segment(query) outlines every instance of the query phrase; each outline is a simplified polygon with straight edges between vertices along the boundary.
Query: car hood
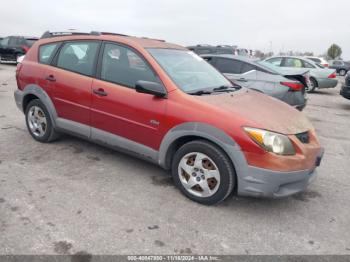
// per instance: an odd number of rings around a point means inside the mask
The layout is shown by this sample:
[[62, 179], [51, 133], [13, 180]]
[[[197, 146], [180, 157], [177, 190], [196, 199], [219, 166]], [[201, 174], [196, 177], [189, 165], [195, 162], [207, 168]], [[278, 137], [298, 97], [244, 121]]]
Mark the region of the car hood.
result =
[[313, 127], [306, 117], [300, 112], [287, 104], [276, 99], [255, 91], [242, 88], [241, 90], [234, 92], [216, 95], [199, 96], [196, 98], [230, 113], [234, 116], [239, 117], [244, 120], [246, 120], [246, 124], [250, 125], [250, 126], [289, 135], [301, 133], [313, 129]]

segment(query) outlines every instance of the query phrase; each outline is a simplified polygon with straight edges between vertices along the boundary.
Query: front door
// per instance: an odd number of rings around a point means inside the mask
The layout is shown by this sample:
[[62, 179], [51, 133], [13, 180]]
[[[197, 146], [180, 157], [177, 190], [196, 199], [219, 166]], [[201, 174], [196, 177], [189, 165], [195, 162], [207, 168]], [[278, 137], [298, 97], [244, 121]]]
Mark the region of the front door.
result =
[[102, 130], [104, 134], [108, 133], [112, 135], [111, 137], [116, 139], [123, 138], [154, 149], [158, 150], [161, 139], [159, 131], [164, 124], [167, 99], [159, 98], [152, 95], [135, 92], [135, 83], [139, 80], [158, 82], [160, 81], [150, 66], [138, 52], [128, 47], [114, 43], [104, 43], [103, 52], [100, 58], [100, 79], [93, 80], [92, 89], [91, 123], [92, 129], [92, 138], [99, 139]]

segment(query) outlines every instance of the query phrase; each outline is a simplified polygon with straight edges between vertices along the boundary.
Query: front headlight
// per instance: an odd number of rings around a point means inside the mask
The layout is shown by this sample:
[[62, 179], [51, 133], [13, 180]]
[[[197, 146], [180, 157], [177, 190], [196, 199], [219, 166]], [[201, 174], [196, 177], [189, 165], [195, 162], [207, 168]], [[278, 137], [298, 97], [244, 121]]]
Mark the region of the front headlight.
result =
[[267, 151], [272, 152], [279, 155], [295, 155], [295, 149], [292, 143], [288, 137], [284, 135], [264, 130], [254, 128], [250, 128], [246, 127], [244, 129], [250, 137], [253, 140]]

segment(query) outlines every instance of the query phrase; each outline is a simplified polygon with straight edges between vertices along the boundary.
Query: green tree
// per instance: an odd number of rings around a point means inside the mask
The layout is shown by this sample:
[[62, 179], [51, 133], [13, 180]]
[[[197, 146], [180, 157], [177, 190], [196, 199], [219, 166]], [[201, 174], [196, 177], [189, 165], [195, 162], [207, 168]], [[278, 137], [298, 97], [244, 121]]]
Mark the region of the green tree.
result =
[[336, 44], [332, 44], [329, 48], [327, 52], [327, 56], [332, 59], [334, 60], [335, 59], [340, 58], [341, 54], [342, 54], [342, 50], [341, 47]]

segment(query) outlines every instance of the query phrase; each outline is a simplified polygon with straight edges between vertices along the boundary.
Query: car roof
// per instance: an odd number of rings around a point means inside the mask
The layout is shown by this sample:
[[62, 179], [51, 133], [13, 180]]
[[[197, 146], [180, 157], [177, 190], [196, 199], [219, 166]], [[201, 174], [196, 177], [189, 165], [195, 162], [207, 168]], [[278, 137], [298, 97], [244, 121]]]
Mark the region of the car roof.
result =
[[45, 43], [65, 41], [74, 40], [90, 40], [113, 41], [125, 43], [132, 45], [138, 45], [144, 48], [158, 48], [171, 49], [188, 50], [184, 47], [176, 44], [166, 42], [166, 41], [162, 40], [154, 39], [143, 37], [139, 37], [123, 35], [106, 33], [101, 35], [85, 34], [81, 34], [66, 35], [54, 36], [40, 39], [40, 43]]
[[274, 58], [295, 58], [303, 60], [305, 60], [310, 63], [315, 64], [316, 64], [315, 62], [311, 60], [306, 57], [298, 56], [271, 56], [273, 57], [269, 57], [264, 60], [266, 60]]
[[202, 55], [202, 57], [220, 57], [224, 58], [240, 60], [241, 61], [251, 63], [255, 63], [255, 61], [249, 58], [242, 56], [235, 55], [229, 54], [205, 54], [207, 55]]

